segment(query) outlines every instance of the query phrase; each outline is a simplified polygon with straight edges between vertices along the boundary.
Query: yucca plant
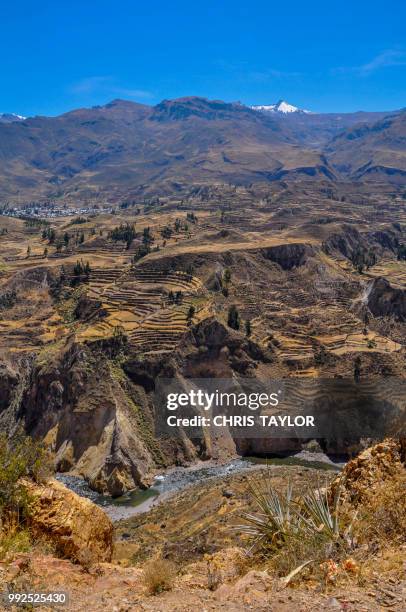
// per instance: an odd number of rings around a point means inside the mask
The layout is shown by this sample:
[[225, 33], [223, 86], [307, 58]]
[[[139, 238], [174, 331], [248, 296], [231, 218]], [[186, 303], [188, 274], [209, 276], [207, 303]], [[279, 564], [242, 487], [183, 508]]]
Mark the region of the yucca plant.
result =
[[281, 543], [297, 531], [297, 516], [292, 510], [292, 488], [289, 482], [283, 496], [277, 493], [272, 486], [270, 477], [268, 475], [262, 484], [252, 481], [249, 484], [249, 492], [258, 510], [258, 513], [244, 513], [243, 517], [246, 523], [237, 527], [241, 531], [253, 539], [253, 546], [258, 545], [262, 541], [274, 544]]
[[328, 501], [327, 490], [323, 491], [319, 488], [315, 490], [310, 489], [308, 493], [298, 502], [296, 511], [300, 520], [300, 526], [303, 531], [313, 532], [317, 532], [332, 540], [337, 540], [340, 535], [339, 515], [340, 489], [337, 490], [332, 509]]
[[254, 512], [246, 512], [242, 516], [246, 523], [237, 527], [237, 528], [252, 539], [252, 549], [261, 543], [280, 548], [285, 544], [293, 545], [294, 540], [312, 539], [314, 541], [336, 543], [341, 537], [340, 529], [339, 516], [340, 491], [339, 489], [331, 508], [328, 501], [327, 492], [319, 488], [315, 490], [309, 488], [305, 495], [296, 500], [292, 499], [292, 485], [288, 483], [285, 494], [280, 494], [273, 488], [270, 475], [268, 473], [262, 482], [254, 481], [249, 482], [249, 492], [258, 511]]

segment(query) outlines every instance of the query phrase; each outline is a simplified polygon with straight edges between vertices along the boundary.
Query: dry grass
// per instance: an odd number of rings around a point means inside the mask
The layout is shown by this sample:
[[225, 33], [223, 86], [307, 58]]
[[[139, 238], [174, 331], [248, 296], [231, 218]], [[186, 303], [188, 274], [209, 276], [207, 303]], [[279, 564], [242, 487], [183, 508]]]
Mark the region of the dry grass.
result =
[[175, 566], [172, 562], [165, 559], [153, 559], [145, 565], [143, 577], [144, 584], [149, 594], [154, 595], [161, 593], [161, 592], [171, 590], [173, 587], [176, 575], [176, 570]]
[[17, 527], [0, 533], [0, 559], [3, 560], [12, 557], [18, 553], [24, 553], [30, 551], [32, 546], [31, 536], [28, 530]]
[[365, 503], [360, 507], [358, 519], [354, 526], [356, 535], [361, 543], [368, 544], [369, 547], [373, 547], [396, 543], [400, 545], [406, 543], [406, 470], [401, 473], [395, 474], [393, 478], [379, 484], [371, 490]]
[[85, 573], [90, 573], [93, 567], [95, 562], [95, 558], [93, 552], [88, 548], [84, 548], [79, 551], [77, 557], [77, 561], [81, 566]]

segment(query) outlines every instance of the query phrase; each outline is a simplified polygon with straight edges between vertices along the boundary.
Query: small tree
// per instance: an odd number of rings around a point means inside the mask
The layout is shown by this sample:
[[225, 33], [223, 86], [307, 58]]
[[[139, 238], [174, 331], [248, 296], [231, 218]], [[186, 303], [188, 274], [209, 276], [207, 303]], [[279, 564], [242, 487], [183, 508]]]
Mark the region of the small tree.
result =
[[171, 237], [173, 233], [172, 228], [169, 226], [165, 226], [161, 231], [161, 236], [165, 239], [167, 239]]
[[229, 285], [231, 281], [231, 272], [229, 268], [226, 268], [223, 273], [221, 280], [222, 290], [223, 295], [228, 298], [229, 292]]
[[246, 336], [249, 337], [251, 336], [252, 331], [251, 327], [251, 323], [250, 320], [246, 320], [245, 322], [245, 326]]
[[188, 325], [191, 325], [193, 318], [195, 314], [195, 308], [192, 304], [189, 308], [187, 315], [187, 321]]
[[238, 330], [240, 327], [240, 316], [236, 306], [232, 305], [229, 309], [228, 314], [228, 320], [227, 322], [229, 327], [233, 329]]
[[354, 381], [358, 383], [360, 381], [361, 373], [361, 357], [359, 356], [358, 355], [354, 361], [354, 369], [353, 373], [354, 377]]
[[143, 230], [143, 244], [149, 247], [154, 240], [151, 234], [150, 227], [145, 227]]

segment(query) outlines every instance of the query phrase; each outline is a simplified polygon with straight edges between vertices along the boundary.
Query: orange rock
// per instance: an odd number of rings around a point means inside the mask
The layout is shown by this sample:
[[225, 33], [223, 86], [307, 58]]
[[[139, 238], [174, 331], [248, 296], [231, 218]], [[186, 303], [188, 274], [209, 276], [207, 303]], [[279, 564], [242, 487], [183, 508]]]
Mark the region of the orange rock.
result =
[[107, 515], [97, 506], [90, 501], [77, 495], [55, 480], [51, 480], [42, 486], [24, 479], [23, 484], [32, 500], [28, 526], [34, 536], [44, 536], [54, 545], [56, 550], [65, 557], [76, 561], [80, 559], [84, 551], [92, 562], [111, 561], [113, 546], [113, 526]]
[[332, 482], [329, 488], [329, 499], [333, 499], [340, 486], [342, 496], [352, 502], [357, 503], [364, 501], [368, 498], [369, 491], [373, 489], [375, 485], [389, 478], [393, 477], [394, 474], [404, 470], [404, 466], [402, 462], [402, 441], [390, 439], [388, 439], [362, 452], [359, 456], [348, 462], [340, 476]]

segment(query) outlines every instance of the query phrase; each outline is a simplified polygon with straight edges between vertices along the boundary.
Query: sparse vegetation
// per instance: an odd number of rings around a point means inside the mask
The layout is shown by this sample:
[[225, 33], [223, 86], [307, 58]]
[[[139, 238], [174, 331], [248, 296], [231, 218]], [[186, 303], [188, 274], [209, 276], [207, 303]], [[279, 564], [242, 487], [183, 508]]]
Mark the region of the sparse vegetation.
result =
[[260, 482], [250, 481], [249, 490], [257, 508], [257, 513], [245, 513], [243, 517], [247, 523], [238, 527], [251, 538], [251, 546], [260, 554], [270, 558], [273, 566], [279, 574], [284, 575], [301, 565], [310, 561], [319, 564], [329, 560], [337, 561], [349, 554], [351, 550], [351, 527], [342, 520], [341, 511], [340, 494], [339, 491], [331, 506], [326, 493], [321, 489], [308, 488], [305, 493], [295, 499], [292, 493], [292, 489], [289, 484], [284, 495], [280, 494], [273, 488], [270, 476], [266, 474]]
[[70, 221], [69, 225], [78, 225], [83, 224], [89, 222], [89, 218], [84, 217], [79, 215], [80, 216], [74, 217], [75, 218], [71, 221]]
[[73, 268], [73, 274], [72, 285], [74, 286], [81, 282], [87, 281], [90, 278], [91, 270], [89, 262], [84, 263], [83, 260], [78, 260]]
[[191, 325], [193, 318], [195, 314], [195, 308], [192, 304], [189, 308], [187, 315], [187, 319], [188, 325]]
[[87, 548], [82, 548], [79, 552], [77, 556], [77, 561], [81, 566], [86, 573], [90, 573], [95, 564], [95, 560], [94, 555], [91, 549]]
[[0, 310], [12, 308], [16, 303], [17, 301], [17, 293], [15, 289], [12, 289], [12, 290], [4, 292], [5, 293], [0, 294]]
[[121, 225], [117, 226], [110, 231], [108, 236], [111, 240], [116, 241], [122, 241], [126, 243], [127, 249], [130, 247], [132, 242], [136, 236], [135, 224], [126, 223]]
[[371, 267], [375, 265], [377, 261], [377, 257], [375, 252], [371, 249], [366, 249], [362, 247], [358, 247], [352, 255], [351, 260], [355, 269], [361, 274], [362, 274], [365, 269], [367, 270]]
[[134, 253], [132, 261], [135, 263], [140, 259], [144, 257], [150, 253], [151, 251], [149, 244], [143, 244], [138, 247]]
[[154, 559], [145, 564], [143, 575], [143, 582], [149, 594], [156, 595], [164, 591], [171, 590], [173, 587], [176, 575], [176, 570], [173, 563], [165, 559], [159, 558], [161, 559]]
[[403, 546], [406, 542], [406, 473], [396, 474], [390, 479], [375, 485], [369, 492], [367, 503], [362, 504], [358, 513], [358, 519], [354, 524], [355, 535], [361, 544], [367, 544], [369, 548], [380, 547], [385, 545], [394, 546]]
[[240, 316], [237, 307], [233, 305], [229, 307], [227, 323], [230, 328], [237, 330], [239, 330], [240, 326]]
[[35, 441], [21, 433], [16, 434], [12, 438], [8, 438], [5, 433], [0, 433], [0, 517], [3, 527], [3, 536], [7, 536], [8, 532], [11, 531], [10, 539], [16, 543], [20, 536], [14, 536], [15, 532], [19, 529], [29, 509], [30, 499], [20, 479], [27, 477], [39, 482], [45, 481], [53, 472], [52, 459], [49, 453], [41, 443]]
[[30, 551], [33, 543], [31, 535], [28, 529], [25, 528], [20, 525], [14, 525], [9, 527], [0, 534], [0, 560], [5, 560], [19, 553], [26, 553]]
[[245, 323], [245, 332], [247, 337], [249, 338], [251, 336], [252, 330], [251, 326], [251, 322], [250, 320], [246, 320]]
[[405, 261], [406, 259], [406, 245], [404, 244], [402, 244], [398, 246], [397, 253], [397, 259], [400, 261]]

